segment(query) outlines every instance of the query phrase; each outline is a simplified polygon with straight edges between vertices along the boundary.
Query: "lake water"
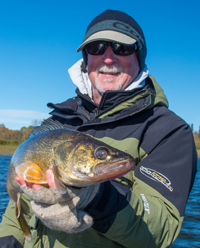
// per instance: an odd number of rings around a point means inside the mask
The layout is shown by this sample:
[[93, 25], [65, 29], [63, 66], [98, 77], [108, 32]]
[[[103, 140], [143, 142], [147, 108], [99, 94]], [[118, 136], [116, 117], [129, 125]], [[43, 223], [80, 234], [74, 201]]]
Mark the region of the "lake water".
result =
[[[169, 247], [171, 248], [200, 248], [200, 192], [199, 188], [200, 182], [200, 159], [198, 159], [198, 170], [193, 188], [188, 201], [186, 209], [185, 217], [181, 231], [179, 236], [172, 246]], [[7, 171], [11, 157], [9, 156], [0, 156], [0, 223], [2, 219], [2, 214], [3, 214], [6, 208], [7, 204], [9, 200], [9, 197], [6, 190], [6, 179]]]

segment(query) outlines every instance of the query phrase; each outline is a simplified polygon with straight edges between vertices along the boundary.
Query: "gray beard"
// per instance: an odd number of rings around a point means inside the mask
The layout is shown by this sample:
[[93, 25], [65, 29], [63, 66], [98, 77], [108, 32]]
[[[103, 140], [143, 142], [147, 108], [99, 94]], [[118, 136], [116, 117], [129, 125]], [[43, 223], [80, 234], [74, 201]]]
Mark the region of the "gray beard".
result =
[[[103, 65], [105, 66], [101, 66], [97, 68], [95, 74], [96, 72], [96, 75], [100, 73], [100, 72], [107, 73], [114, 73], [112, 74], [119, 73], [123, 73], [123, 68], [117, 65], [113, 65], [111, 66]], [[104, 90], [104, 87], [99, 83], [98, 78], [98, 76], [95, 83], [95, 87], [100, 94], [102, 95], [107, 90]], [[112, 90], [121, 90], [122, 88], [121, 80], [120, 80], [117, 85], [114, 86], [114, 89], [112, 86]], [[103, 80], [106, 84], [108, 84], [112, 85], [112, 81], [115, 81], [111, 78], [108, 78]]]
[[[101, 95], [107, 91], [108, 90], [104, 90], [104, 87], [100, 84], [99, 83], [97, 78], [95, 87]], [[122, 88], [121, 82], [120, 80], [119, 84], [115, 85], [115, 87], [112, 87], [113, 92], [115, 90], [121, 90]], [[108, 84], [108, 85], [112, 85], [112, 81], [114, 80], [105, 79], [104, 82]]]

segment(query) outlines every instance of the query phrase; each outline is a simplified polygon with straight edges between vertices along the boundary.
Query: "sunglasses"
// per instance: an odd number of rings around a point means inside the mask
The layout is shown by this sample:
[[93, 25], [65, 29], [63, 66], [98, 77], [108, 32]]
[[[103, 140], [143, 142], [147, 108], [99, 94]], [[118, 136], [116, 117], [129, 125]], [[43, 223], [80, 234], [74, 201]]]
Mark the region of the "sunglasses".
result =
[[94, 41], [96, 42], [92, 42], [86, 45], [85, 48], [86, 52], [91, 55], [103, 55], [105, 52], [108, 46], [111, 46], [112, 50], [114, 53], [114, 54], [122, 56], [127, 56], [132, 54], [136, 51], [137, 47], [136, 43], [128, 45], [126, 45], [118, 43], [113, 42], [99, 41]]

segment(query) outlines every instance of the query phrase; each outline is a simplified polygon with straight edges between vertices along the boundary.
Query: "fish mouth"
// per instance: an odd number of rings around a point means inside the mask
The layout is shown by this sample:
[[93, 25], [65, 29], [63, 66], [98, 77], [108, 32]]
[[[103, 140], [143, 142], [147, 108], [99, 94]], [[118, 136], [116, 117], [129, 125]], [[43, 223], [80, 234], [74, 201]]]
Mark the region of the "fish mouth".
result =
[[61, 173], [63, 176], [61, 180], [64, 184], [71, 186], [78, 187], [86, 187], [92, 185], [94, 185], [100, 183], [117, 178], [118, 178], [124, 175], [135, 168], [135, 161], [132, 157], [127, 159], [123, 159], [116, 161], [115, 161], [108, 163], [99, 163], [97, 164], [92, 172], [88, 174], [86, 172], [85, 174], [75, 170], [72, 170], [72, 173], [68, 173], [67, 176], [65, 173]]
[[130, 159], [128, 160], [121, 160], [116, 162], [112, 162], [111, 164], [103, 166], [103, 168], [100, 166], [99, 166], [94, 170], [94, 174], [91, 178], [91, 181], [98, 181], [98, 183], [113, 179], [118, 178], [122, 176], [135, 168], [135, 161], [134, 159]]

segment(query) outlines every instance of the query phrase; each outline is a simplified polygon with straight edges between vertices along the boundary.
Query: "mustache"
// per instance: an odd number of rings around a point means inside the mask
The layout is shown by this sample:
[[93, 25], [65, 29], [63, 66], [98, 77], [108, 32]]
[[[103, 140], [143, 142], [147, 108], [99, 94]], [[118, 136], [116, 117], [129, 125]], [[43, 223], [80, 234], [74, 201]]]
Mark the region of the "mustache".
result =
[[121, 73], [123, 72], [123, 68], [118, 65], [109, 65], [111, 66], [105, 65], [101, 65], [103, 66], [99, 66], [96, 70], [97, 73], [101, 72], [102, 73], [110, 73], [114, 74]]

